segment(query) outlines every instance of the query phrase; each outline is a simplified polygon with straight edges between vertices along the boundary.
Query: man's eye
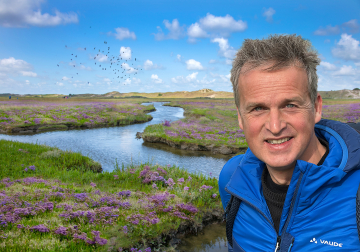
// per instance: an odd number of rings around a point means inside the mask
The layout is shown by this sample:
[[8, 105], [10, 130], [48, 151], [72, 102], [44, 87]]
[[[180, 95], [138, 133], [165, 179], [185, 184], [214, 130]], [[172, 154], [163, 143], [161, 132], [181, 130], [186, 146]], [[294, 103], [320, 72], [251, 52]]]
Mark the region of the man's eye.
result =
[[259, 107], [257, 107], [252, 110], [256, 111], [259, 111], [263, 108]]
[[295, 105], [293, 104], [289, 104], [286, 106], [290, 106], [288, 105], [295, 107]]

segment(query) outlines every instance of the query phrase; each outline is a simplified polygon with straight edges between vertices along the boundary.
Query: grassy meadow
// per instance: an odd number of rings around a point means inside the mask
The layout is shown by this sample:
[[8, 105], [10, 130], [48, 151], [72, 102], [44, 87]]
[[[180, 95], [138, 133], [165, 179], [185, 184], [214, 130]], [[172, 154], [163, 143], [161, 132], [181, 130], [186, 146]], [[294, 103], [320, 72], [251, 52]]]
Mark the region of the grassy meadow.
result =
[[79, 99], [73, 98], [69, 99], [55, 98], [23, 98], [10, 100], [3, 98], [0, 101], [0, 132], [7, 133], [20, 133], [29, 129], [34, 132], [39, 132], [51, 130], [65, 130], [75, 128], [88, 128], [112, 126], [116, 126], [149, 121], [153, 118], [146, 113], [155, 110], [153, 105], [146, 106], [140, 105], [141, 100], [101, 100]]
[[211, 219], [214, 212], [223, 213], [216, 179], [199, 174], [190, 174], [185, 170], [170, 165], [163, 167], [158, 165], [142, 164], [137, 166], [117, 167], [111, 172], [96, 172], [99, 164], [77, 153], [67, 152], [41, 145], [0, 140], [0, 212], [0, 251], [148, 251], [175, 251], [168, 242], [180, 230], [196, 230], [206, 215]]

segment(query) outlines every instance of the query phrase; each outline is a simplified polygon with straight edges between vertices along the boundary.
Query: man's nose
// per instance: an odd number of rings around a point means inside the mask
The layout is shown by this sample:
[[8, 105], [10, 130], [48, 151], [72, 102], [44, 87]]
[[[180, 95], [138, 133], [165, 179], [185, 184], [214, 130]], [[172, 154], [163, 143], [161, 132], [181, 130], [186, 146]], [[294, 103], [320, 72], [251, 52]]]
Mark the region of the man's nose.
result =
[[283, 119], [280, 111], [278, 110], [270, 110], [268, 119], [267, 120], [265, 124], [266, 129], [267, 129], [274, 135], [276, 135], [280, 133], [282, 129], [283, 129], [286, 127], [286, 123]]

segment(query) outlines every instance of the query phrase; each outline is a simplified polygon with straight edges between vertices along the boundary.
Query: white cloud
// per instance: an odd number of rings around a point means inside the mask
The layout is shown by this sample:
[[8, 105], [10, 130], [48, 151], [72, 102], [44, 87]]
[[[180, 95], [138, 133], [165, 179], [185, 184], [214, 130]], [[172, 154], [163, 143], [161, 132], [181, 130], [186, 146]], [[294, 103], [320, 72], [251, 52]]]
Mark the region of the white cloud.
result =
[[227, 14], [227, 15], [223, 17], [219, 16], [215, 16], [207, 12], [207, 16], [199, 21], [201, 25], [205, 30], [209, 31], [236, 32], [243, 31], [247, 29], [247, 23], [241, 20], [236, 21], [233, 17]]
[[133, 77], [132, 80], [133, 83], [136, 84], [140, 84], [141, 83], [141, 79]]
[[324, 69], [332, 71], [336, 70], [337, 68], [336, 66], [328, 62], [322, 61], [321, 60], [320, 67], [321, 65]]
[[30, 64], [23, 60], [16, 60], [15, 58], [11, 57], [7, 59], [1, 59], [0, 62], [0, 71], [3, 72], [17, 72], [23, 70], [28, 70], [32, 69], [32, 66]]
[[78, 18], [77, 14], [73, 12], [65, 13], [60, 12], [57, 10], [55, 10], [55, 16], [48, 13], [41, 13], [41, 4], [46, 1], [42, 0], [2, 0], [0, 3], [0, 25], [7, 27], [24, 27], [29, 25], [36, 26], [54, 26], [62, 24], [78, 23]]
[[37, 74], [31, 71], [20, 71], [20, 72], [23, 76], [36, 77], [37, 75]]
[[108, 32], [108, 35], [113, 36], [117, 39], [120, 40], [126, 39], [129, 38], [135, 40], [136, 40], [136, 36], [134, 32], [130, 32], [128, 28], [120, 27], [119, 28], [115, 28], [116, 33]]
[[63, 79], [61, 80], [63, 80], [67, 81], [71, 79], [65, 76], [61, 78]]
[[195, 22], [197, 23], [192, 24], [188, 29], [188, 36], [194, 38], [205, 38], [209, 36], [206, 31], [205, 31], [200, 27], [199, 23]]
[[337, 71], [332, 74], [335, 75], [339, 75], [344, 76], [355, 75], [356, 73], [356, 69], [355, 69], [351, 66], [347, 66], [345, 65], [343, 66]]
[[56, 85], [61, 86], [65, 85], [61, 82], [56, 82]]
[[6, 77], [8, 74], [13, 75], [19, 75], [31, 77], [37, 77], [37, 73], [30, 71], [33, 68], [32, 65], [23, 60], [19, 60], [12, 57], [8, 57], [10, 58], [0, 59], [0, 77]]
[[161, 79], [157, 76], [159, 75], [153, 74], [152, 73], [151, 78], [154, 83], [160, 84], [163, 83], [162, 79]]
[[236, 51], [233, 47], [229, 46], [228, 40], [223, 38], [214, 38], [216, 39], [212, 39], [211, 42], [220, 44], [219, 45], [219, 52], [218, 50], [219, 55], [226, 58], [226, 63], [228, 64], [232, 64], [232, 61], [235, 56], [236, 52]]
[[273, 15], [277, 12], [272, 8], [271, 7], [267, 9], [265, 7], [263, 14], [262, 14], [266, 19], [267, 22], [273, 22]]
[[187, 69], [190, 70], [202, 70], [204, 69], [200, 62], [197, 61], [193, 59], [188, 60], [186, 61]]
[[99, 53], [98, 54], [97, 53], [95, 57], [94, 57], [96, 61], [101, 62], [106, 62], [108, 60], [108, 56], [104, 55], [106, 54]]
[[89, 71], [93, 69], [91, 67], [87, 67], [83, 65], [80, 65], [80, 69], [82, 70], [86, 70]]
[[241, 20], [236, 21], [233, 17], [228, 14], [225, 16], [215, 16], [209, 13], [205, 17], [196, 22], [189, 27], [187, 33], [189, 37], [188, 41], [192, 43], [195, 42], [197, 38], [201, 38], [221, 36], [228, 37], [231, 33], [235, 32], [239, 32], [243, 31], [247, 29], [247, 23]]
[[359, 31], [360, 26], [357, 21], [356, 19], [353, 19], [349, 21], [342, 24], [344, 25], [341, 25], [345, 28], [349, 28], [349, 32], [352, 33], [358, 33]]
[[173, 19], [172, 23], [171, 24], [168, 20], [164, 20], [163, 22], [167, 30], [169, 30], [168, 34], [165, 35], [160, 26], [157, 26], [158, 31], [159, 32], [155, 34], [153, 33], [155, 40], [175, 39], [176, 40], [182, 38], [184, 35], [184, 27], [186, 26], [180, 26], [180, 25], [177, 19]]
[[344, 32], [355, 33], [359, 32], [360, 26], [357, 21], [356, 19], [353, 19], [340, 25], [330, 26], [332, 25], [327, 25], [325, 28], [321, 27], [313, 33], [315, 34], [313, 35], [323, 36], [334, 35], [338, 34], [342, 31]]
[[27, 80], [25, 81], [28, 86], [30, 83], [30, 82], [31, 81]]
[[336, 47], [332, 49], [332, 52], [333, 56], [343, 59], [347, 60], [360, 61], [360, 52], [359, 41], [351, 37], [353, 36], [345, 33], [341, 35], [341, 38]]
[[146, 60], [144, 63], [144, 69], [147, 70], [156, 69], [160, 69], [163, 67], [156, 65], [158, 64], [153, 64], [153, 62], [149, 60]]
[[189, 82], [196, 80], [196, 78], [198, 74], [198, 72], [193, 72], [195, 73], [189, 74], [186, 78], [186, 80]]
[[121, 66], [121, 67], [126, 70], [126, 73], [130, 73], [128, 74], [133, 73], [138, 71], [134, 68], [130, 66], [126, 63], [122, 63]]
[[112, 81], [108, 78], [107, 78], [102, 79], [106, 82], [110, 82]]
[[120, 55], [122, 59], [127, 60], [131, 59], [131, 48], [129, 47], [123, 47], [123, 45], [120, 49]]
[[327, 25], [325, 28], [321, 27], [313, 33], [315, 34], [313, 35], [323, 36], [330, 35], [334, 35], [340, 33], [340, 29], [339, 26], [336, 26], [332, 27], [331, 25]]
[[210, 59], [209, 63], [212, 64], [216, 63], [216, 60], [212, 59]]
[[179, 62], [180, 61], [183, 59], [181, 59], [181, 55], [179, 54], [177, 54], [177, 58]]

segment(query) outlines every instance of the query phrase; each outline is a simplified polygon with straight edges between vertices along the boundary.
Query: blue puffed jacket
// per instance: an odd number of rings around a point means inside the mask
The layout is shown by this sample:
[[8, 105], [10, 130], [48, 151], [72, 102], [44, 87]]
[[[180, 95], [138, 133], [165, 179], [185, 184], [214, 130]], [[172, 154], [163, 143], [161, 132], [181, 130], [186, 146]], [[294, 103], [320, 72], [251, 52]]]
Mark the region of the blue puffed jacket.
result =
[[279, 251], [283, 252], [296, 251], [360, 251], [360, 245], [356, 219], [356, 196], [360, 181], [360, 135], [351, 127], [343, 123], [331, 120], [323, 119], [315, 125], [315, 135], [329, 142], [329, 153], [322, 165], [318, 166], [301, 160], [297, 160], [285, 200], [280, 222], [279, 233], [275, 231], [274, 225], [262, 191], [261, 177], [265, 164], [256, 157], [249, 148], [245, 154], [235, 156], [227, 162], [220, 173], [219, 182], [219, 190], [223, 206], [226, 207], [231, 195], [240, 199], [241, 203], [234, 222], [232, 237], [233, 247], [229, 247], [229, 251]]

